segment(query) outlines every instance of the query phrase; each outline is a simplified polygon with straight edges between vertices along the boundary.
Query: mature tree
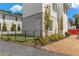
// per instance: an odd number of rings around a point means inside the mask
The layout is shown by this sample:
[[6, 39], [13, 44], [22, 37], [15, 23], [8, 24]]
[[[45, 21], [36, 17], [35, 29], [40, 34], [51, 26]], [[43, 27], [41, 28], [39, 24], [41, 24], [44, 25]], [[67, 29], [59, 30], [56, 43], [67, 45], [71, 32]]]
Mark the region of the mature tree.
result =
[[70, 26], [74, 26], [75, 24], [75, 22], [73, 21], [74, 20], [69, 18], [68, 21], [70, 24]]
[[76, 14], [73, 16], [75, 19], [79, 18], [79, 14]]
[[78, 28], [79, 30], [79, 14], [76, 14], [72, 17], [74, 17], [76, 26], [76, 30]]
[[45, 28], [45, 36], [47, 40], [48, 35], [48, 31], [50, 23], [50, 7], [52, 6], [48, 5], [45, 7], [44, 20], [46, 21], [44, 22]]

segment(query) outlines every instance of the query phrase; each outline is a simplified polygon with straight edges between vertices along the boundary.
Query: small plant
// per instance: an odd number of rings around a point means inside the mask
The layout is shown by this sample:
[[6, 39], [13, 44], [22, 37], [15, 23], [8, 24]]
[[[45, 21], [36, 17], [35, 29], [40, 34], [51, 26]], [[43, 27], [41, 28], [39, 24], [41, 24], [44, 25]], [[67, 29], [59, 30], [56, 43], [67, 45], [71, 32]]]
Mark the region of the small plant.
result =
[[49, 38], [48, 40], [44, 38], [41, 38], [40, 41], [41, 45], [45, 45], [49, 43]]
[[19, 31], [21, 31], [21, 27], [20, 24], [18, 24], [17, 29]]
[[45, 45], [49, 43], [49, 41], [48, 40], [44, 38], [36, 37], [35, 39], [34, 37], [34, 42], [35, 46], [39, 44], [41, 45]]
[[12, 23], [11, 31], [16, 31], [16, 24]]
[[64, 38], [64, 35], [54, 34], [53, 34], [49, 36], [49, 40], [52, 41], [56, 41], [60, 40]]
[[7, 31], [7, 28], [6, 23], [3, 23], [2, 31]]
[[69, 32], [65, 32], [65, 37], [69, 37], [71, 34]]

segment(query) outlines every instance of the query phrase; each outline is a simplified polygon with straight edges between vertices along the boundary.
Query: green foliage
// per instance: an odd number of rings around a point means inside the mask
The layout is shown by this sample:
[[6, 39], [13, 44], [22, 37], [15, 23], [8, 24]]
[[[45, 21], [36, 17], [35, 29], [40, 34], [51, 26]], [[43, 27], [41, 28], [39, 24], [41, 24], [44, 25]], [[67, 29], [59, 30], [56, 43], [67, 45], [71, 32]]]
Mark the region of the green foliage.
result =
[[64, 35], [54, 34], [53, 34], [49, 36], [49, 40], [52, 41], [56, 41], [60, 40], [64, 38]]
[[48, 39], [44, 38], [41, 38], [40, 41], [41, 45], [45, 45], [49, 43], [49, 39], [47, 38]]
[[69, 32], [65, 32], [65, 37], [69, 37], [71, 34]]
[[44, 22], [45, 25], [45, 29], [48, 29], [50, 22], [50, 9], [48, 4], [45, 8], [45, 13], [44, 17], [45, 23]]
[[45, 45], [50, 42], [48, 40], [44, 38], [36, 37], [34, 40], [35, 45], [39, 44], [41, 45]]
[[63, 30], [63, 17], [61, 17], [60, 26], [60, 30]]
[[4, 24], [3, 22], [2, 31], [7, 31], [7, 27], [5, 22]]
[[1, 29], [1, 22], [0, 24], [0, 31]]
[[17, 29], [19, 31], [21, 31], [21, 27], [20, 24], [18, 24]]
[[16, 31], [16, 24], [12, 23], [11, 31]]
[[45, 36], [46, 38], [48, 34], [46, 33], [48, 33], [48, 29], [50, 25], [50, 5], [48, 5], [45, 7], [45, 11], [44, 15], [45, 13], [44, 17], [45, 23], [44, 21], [45, 29]]
[[14, 13], [14, 15], [21, 16], [22, 16], [22, 13]]
[[79, 14], [75, 14], [73, 17], [76, 19], [78, 19], [79, 18]]

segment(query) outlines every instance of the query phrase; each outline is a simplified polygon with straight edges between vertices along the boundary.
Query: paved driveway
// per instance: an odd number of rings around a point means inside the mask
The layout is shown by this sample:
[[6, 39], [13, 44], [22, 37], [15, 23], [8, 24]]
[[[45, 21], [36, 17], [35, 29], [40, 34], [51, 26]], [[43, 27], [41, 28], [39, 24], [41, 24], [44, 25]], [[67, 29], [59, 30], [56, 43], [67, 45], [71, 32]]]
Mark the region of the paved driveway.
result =
[[27, 46], [14, 43], [5, 41], [0, 41], [0, 55], [4, 56], [2, 55], [7, 56], [59, 56], [59, 55], [63, 56], [63, 54], [53, 53], [42, 50], [31, 47]]
[[59, 53], [61, 53], [69, 55], [79, 56], [79, 39], [77, 39], [77, 35], [73, 35], [69, 37], [59, 41], [49, 44], [45, 46], [41, 47], [42, 49], [54, 52]]

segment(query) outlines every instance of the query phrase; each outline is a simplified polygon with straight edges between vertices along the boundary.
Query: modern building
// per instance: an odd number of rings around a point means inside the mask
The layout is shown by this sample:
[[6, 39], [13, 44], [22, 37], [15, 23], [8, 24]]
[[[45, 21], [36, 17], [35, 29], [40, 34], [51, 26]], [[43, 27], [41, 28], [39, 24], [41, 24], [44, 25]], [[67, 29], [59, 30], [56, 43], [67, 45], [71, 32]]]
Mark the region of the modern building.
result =
[[27, 3], [25, 4], [24, 5], [24, 9], [23, 7], [24, 12], [23, 12], [22, 27], [24, 31], [25, 29], [28, 33], [26, 34], [31, 35], [33, 35], [33, 31], [35, 31], [36, 35], [38, 36], [42, 34], [44, 37], [45, 35], [45, 28], [44, 24], [45, 20], [44, 22], [45, 7], [48, 5], [50, 9], [50, 14], [51, 16], [50, 17], [51, 21], [48, 31], [49, 36], [51, 34], [63, 34], [64, 36], [65, 32], [69, 31], [68, 30], [68, 18], [66, 14], [66, 10], [71, 6], [70, 4], [60, 3], [44, 3], [46, 4], [38, 3]]
[[[14, 24], [16, 28], [15, 28], [17, 32], [17, 33], [21, 33], [22, 31], [22, 24], [21, 19], [22, 21], [22, 16], [16, 15], [11, 14], [2, 10], [0, 10], [0, 34], [2, 32], [3, 33], [7, 33], [8, 30], [10, 34], [12, 34], [16, 32], [11, 30], [11, 29], [13, 25]], [[4, 31], [3, 28], [4, 24], [3, 26], [4, 22], [6, 25], [5, 25], [7, 29], [7, 30]], [[20, 31], [18, 31], [17, 27], [19, 26], [20, 27]]]

